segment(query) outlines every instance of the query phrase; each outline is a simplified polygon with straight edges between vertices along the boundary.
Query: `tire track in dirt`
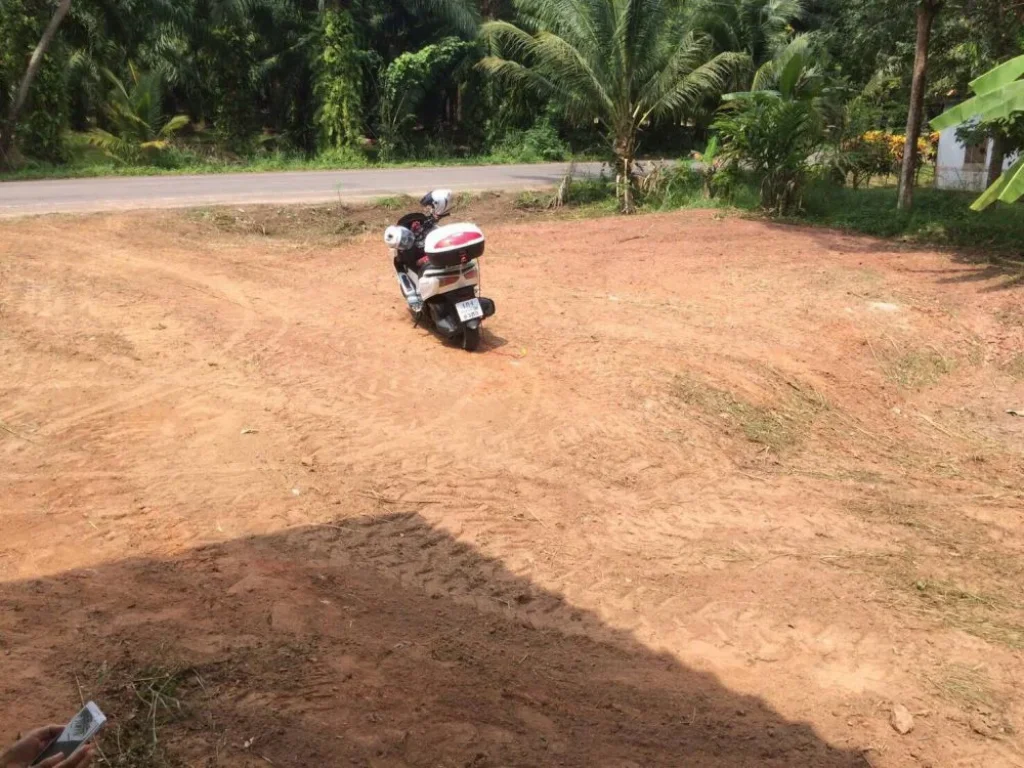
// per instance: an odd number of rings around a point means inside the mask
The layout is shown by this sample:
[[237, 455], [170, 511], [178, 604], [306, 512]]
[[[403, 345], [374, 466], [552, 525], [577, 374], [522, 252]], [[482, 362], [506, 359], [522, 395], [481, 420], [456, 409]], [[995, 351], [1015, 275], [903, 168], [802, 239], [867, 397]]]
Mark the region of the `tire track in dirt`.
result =
[[471, 545], [457, 541], [444, 531], [430, 524], [417, 512], [369, 517], [346, 527], [338, 540], [347, 555], [370, 564], [405, 586], [413, 586], [430, 596], [443, 597], [467, 604], [484, 613], [498, 613], [533, 627], [554, 629], [566, 635], [586, 635], [608, 641], [612, 636], [580, 611], [572, 610], [559, 598], [542, 591], [524, 590], [521, 580], [510, 577], [507, 567], [499, 560], [483, 564]]
[[[242, 289], [238, 288], [229, 280], [210, 278], [181, 264], [168, 265], [133, 254], [107, 252], [104, 258], [118, 265], [117, 272], [128, 268], [151, 282], [156, 274], [170, 279], [170, 285], [164, 284], [162, 294], [172, 293], [174, 286], [187, 287], [218, 301], [224, 301], [241, 308], [241, 323], [228, 321], [227, 325], [234, 330], [214, 348], [214, 355], [226, 358], [257, 326], [258, 314], [246, 297]], [[132, 389], [107, 398], [101, 401], [59, 416], [46, 425], [45, 434], [58, 435], [74, 425], [100, 418], [109, 418], [122, 415], [127, 411], [146, 407], [151, 403], [188, 391], [192, 386], [165, 386], [157, 379]], [[202, 370], [201, 364], [190, 369], [196, 373]], [[278, 335], [284, 332], [280, 323]], [[183, 377], [189, 378], [186, 370]]]

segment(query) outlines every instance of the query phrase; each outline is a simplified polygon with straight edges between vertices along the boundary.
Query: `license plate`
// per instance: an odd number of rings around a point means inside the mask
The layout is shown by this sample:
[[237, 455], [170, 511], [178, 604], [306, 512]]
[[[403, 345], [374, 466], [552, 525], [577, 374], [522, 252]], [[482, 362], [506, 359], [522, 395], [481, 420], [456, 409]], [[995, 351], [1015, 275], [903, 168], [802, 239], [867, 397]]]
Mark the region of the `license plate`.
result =
[[483, 317], [483, 311], [480, 303], [477, 298], [472, 299], [460, 302], [455, 305], [460, 321], [465, 322]]

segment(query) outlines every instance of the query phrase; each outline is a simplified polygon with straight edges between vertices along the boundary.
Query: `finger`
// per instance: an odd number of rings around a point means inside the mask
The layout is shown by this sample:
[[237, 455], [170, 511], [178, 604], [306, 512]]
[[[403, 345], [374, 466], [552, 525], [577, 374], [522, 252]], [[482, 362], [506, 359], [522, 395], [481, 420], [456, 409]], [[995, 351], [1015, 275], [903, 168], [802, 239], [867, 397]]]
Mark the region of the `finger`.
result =
[[64, 754], [58, 754], [47, 759], [38, 765], [37, 768], [55, 768], [61, 764], [64, 759]]
[[51, 724], [34, 730], [26, 734], [26, 738], [32, 738], [38, 740], [44, 741], [48, 743], [58, 736], [63, 730], [65, 726], [55, 724]]

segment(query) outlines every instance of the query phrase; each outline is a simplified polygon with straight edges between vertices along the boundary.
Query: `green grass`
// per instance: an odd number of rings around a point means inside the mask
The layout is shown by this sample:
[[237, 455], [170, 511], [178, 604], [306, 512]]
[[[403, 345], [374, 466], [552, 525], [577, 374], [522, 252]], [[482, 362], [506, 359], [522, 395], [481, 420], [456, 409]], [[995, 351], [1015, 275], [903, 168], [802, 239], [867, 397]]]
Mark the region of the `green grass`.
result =
[[0, 181], [5, 181], [123, 176], [198, 175], [228, 173], [328, 170], [348, 170], [355, 169], [514, 164], [507, 160], [501, 160], [489, 155], [480, 155], [457, 158], [449, 157], [437, 157], [386, 163], [377, 163], [364, 158], [327, 155], [310, 158], [276, 154], [233, 161], [220, 159], [189, 159], [178, 164], [164, 166], [150, 165], [126, 165], [103, 159], [60, 165], [33, 163], [17, 170], [0, 173]]
[[[752, 211], [757, 207], [757, 195], [752, 186], [740, 185], [728, 196], [708, 197], [704, 192], [702, 179], [687, 162], [680, 162], [672, 166], [663, 166], [655, 170], [646, 183], [636, 193], [635, 198], [639, 212], [661, 212], [686, 209], [722, 209]], [[579, 215], [607, 215], [618, 211], [615, 182], [607, 176], [572, 179], [563, 205]], [[515, 207], [528, 211], [544, 210], [558, 207], [556, 190], [523, 191], [516, 198]]]
[[896, 191], [891, 188], [849, 189], [819, 183], [809, 188], [805, 196], [805, 212], [799, 220], [816, 224], [864, 234], [922, 244], [977, 250], [1006, 255], [1024, 255], [1024, 206], [999, 204], [979, 213], [969, 209], [977, 194], [924, 188], [917, 190], [913, 210], [906, 212], [896, 211]]
[[374, 205], [387, 211], [402, 210], [410, 210], [418, 206], [418, 201], [413, 197], [406, 195], [393, 195], [378, 198], [374, 201]]
[[[58, 164], [29, 161], [19, 169], [0, 172], [0, 181], [129, 176], [183, 175], [254, 172], [330, 170], [443, 166], [520, 164], [549, 162], [551, 158], [527, 148], [515, 153], [503, 145], [491, 152], [462, 156], [426, 150], [415, 157], [386, 163], [378, 162], [372, 153], [354, 149], [334, 150], [323, 152], [314, 157], [279, 151], [260, 152], [247, 157], [233, 157], [219, 154], [208, 141], [197, 140], [165, 151], [157, 164], [128, 165], [117, 161], [90, 145], [83, 134], [68, 134], [65, 144], [70, 158], [66, 163]], [[580, 160], [600, 159], [581, 155]]]

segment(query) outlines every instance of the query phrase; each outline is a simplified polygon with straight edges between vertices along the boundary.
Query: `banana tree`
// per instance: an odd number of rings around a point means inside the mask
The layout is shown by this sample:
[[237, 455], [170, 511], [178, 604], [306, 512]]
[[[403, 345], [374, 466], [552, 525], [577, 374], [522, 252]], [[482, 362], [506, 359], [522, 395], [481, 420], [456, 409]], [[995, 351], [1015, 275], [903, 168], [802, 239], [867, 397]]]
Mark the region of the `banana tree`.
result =
[[[974, 97], [952, 108], [930, 122], [934, 130], [940, 131], [968, 122], [989, 122], [1009, 119], [1016, 113], [1024, 112], [1024, 55], [1003, 63], [970, 83]], [[981, 211], [997, 201], [1012, 203], [1024, 197], [1024, 155], [979, 197], [972, 206], [972, 210]]]

